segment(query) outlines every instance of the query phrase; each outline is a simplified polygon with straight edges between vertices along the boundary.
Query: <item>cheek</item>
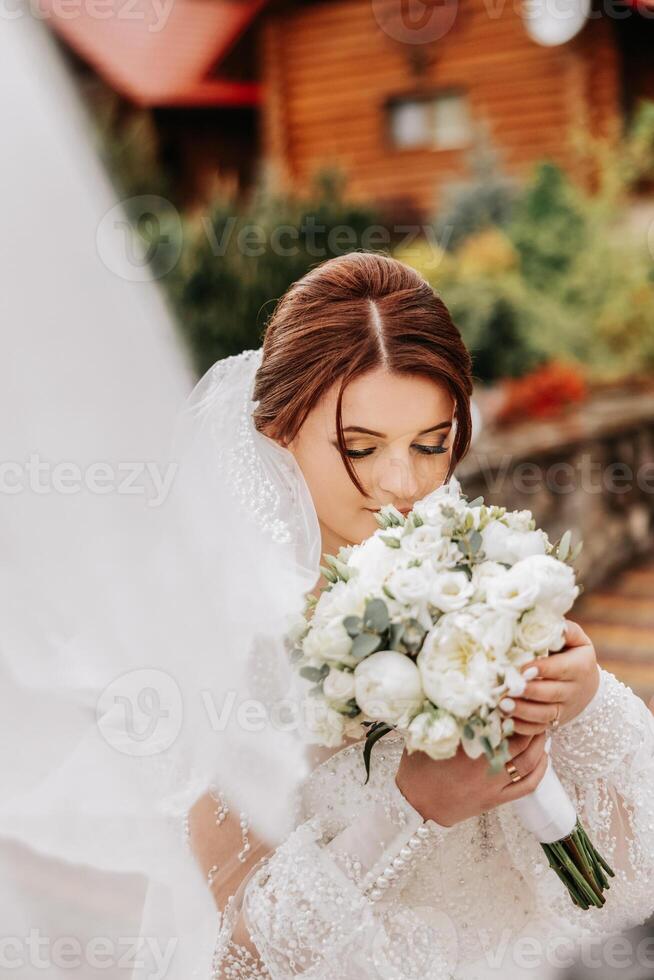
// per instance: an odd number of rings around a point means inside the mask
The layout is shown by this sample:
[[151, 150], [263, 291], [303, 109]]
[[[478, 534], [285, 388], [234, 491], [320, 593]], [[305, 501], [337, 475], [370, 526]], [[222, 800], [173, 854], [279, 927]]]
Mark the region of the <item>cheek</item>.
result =
[[366, 499], [360, 493], [350, 479], [339, 454], [326, 454], [322, 459], [313, 454], [303, 467], [304, 475], [310, 490], [319, 519], [327, 526], [338, 531], [342, 526], [362, 517], [371, 517], [373, 531], [377, 526], [373, 518], [363, 509], [366, 505]]

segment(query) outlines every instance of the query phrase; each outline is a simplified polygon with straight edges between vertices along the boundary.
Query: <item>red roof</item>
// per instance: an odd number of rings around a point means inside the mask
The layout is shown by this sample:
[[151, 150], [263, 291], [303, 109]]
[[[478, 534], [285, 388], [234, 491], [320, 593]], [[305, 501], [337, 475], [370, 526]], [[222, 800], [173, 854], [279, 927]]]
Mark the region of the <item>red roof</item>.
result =
[[259, 83], [222, 80], [208, 74], [225, 56], [268, 0], [87, 0], [70, 8], [56, 0], [39, 0], [57, 33], [115, 89], [130, 100], [141, 105], [255, 105], [259, 97]]

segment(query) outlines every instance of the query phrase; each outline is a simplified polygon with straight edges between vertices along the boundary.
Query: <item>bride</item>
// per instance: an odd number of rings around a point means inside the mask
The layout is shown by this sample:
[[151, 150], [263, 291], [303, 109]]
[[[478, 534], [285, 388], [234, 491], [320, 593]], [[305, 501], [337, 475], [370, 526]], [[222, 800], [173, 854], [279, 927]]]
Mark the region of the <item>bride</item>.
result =
[[[643, 922], [654, 909], [654, 721], [642, 700], [597, 663], [592, 641], [577, 624], [568, 620], [565, 649], [530, 668], [524, 696], [505, 705], [515, 721], [510, 769], [492, 776], [483, 757], [473, 761], [462, 752], [439, 763], [420, 753], [406, 754], [401, 736], [386, 736], [374, 749], [371, 781], [366, 786], [360, 741], [332, 750], [305, 749], [300, 760], [296, 739], [268, 720], [255, 736], [239, 723], [228, 728], [212, 762], [214, 778], [189, 809], [188, 839], [217, 905], [220, 923], [213, 960], [214, 980], [303, 977], [318, 980], [545, 976], [570, 963], [585, 943]], [[205, 540], [205, 555], [224, 585], [223, 615], [241, 616], [240, 656], [221, 657], [221, 689], [255, 697], [269, 709], [286, 693], [290, 677], [274, 633], [300, 611], [299, 591], [320, 594], [319, 554], [361, 541], [377, 529], [373, 512], [388, 502], [405, 511], [431, 490], [457, 485], [453, 472], [470, 445], [471, 358], [443, 302], [415, 271], [385, 255], [357, 252], [323, 262], [290, 287], [272, 315], [261, 348], [217, 363], [199, 383], [187, 407], [191, 447], [180, 472], [194, 474], [180, 498], [183, 527], [220, 506], [221, 549]], [[546, 769], [548, 753], [590, 836], [615, 871], [603, 909], [579, 910], [548, 866], [541, 848], [506, 804], [534, 791]], [[247, 595], [237, 570], [249, 567]], [[201, 486], [206, 505], [192, 495]]]

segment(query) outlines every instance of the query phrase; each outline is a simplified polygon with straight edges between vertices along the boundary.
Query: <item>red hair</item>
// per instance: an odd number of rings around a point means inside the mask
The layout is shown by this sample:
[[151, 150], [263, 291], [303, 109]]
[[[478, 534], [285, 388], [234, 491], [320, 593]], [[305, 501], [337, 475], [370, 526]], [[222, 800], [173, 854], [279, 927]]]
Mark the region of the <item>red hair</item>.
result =
[[253, 399], [259, 403], [252, 417], [258, 430], [273, 432], [275, 438], [286, 444], [294, 438], [312, 409], [336, 381], [341, 381], [337, 402], [336, 425], [339, 452], [352, 482], [363, 495], [367, 496], [346, 453], [341, 414], [343, 392], [351, 380], [380, 366], [396, 373], [422, 375], [446, 387], [454, 401], [455, 431], [447, 480], [470, 447], [471, 430], [470, 399], [472, 392], [472, 359], [444, 303], [419, 272], [389, 256], [373, 252], [357, 251], [323, 261], [290, 286], [280, 299], [268, 323], [264, 337], [262, 362], [255, 380]]

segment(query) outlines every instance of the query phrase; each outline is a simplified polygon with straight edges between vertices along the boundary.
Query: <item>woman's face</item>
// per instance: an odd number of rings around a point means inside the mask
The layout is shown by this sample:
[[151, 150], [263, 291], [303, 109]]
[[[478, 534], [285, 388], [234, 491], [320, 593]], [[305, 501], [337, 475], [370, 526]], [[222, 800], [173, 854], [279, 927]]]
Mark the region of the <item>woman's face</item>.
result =
[[346, 446], [356, 474], [369, 497], [362, 496], [349, 477], [337, 448], [336, 423], [336, 405], [339, 383], [335, 383], [308, 416], [295, 438], [287, 447], [295, 456], [310, 490], [321, 527], [323, 551], [334, 555], [341, 545], [359, 543], [378, 528], [373, 512], [386, 503], [407, 512], [416, 501], [444, 482], [449, 466], [454, 400], [445, 387], [426, 377], [393, 373], [378, 368], [356, 378], [346, 387], [342, 402], [342, 421]]

